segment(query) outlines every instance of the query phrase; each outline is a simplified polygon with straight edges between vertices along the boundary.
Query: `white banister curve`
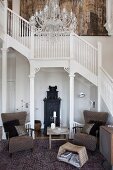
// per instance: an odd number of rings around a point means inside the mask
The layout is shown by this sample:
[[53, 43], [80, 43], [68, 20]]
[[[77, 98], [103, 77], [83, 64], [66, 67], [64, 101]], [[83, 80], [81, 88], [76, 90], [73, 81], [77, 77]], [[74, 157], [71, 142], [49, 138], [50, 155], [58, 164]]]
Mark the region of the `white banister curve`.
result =
[[100, 86], [100, 92], [103, 99], [109, 110], [112, 115], [113, 113], [113, 80], [110, 76], [104, 69], [105, 68], [100, 68], [100, 76], [99, 74], [100, 80], [100, 84], [101, 88]]

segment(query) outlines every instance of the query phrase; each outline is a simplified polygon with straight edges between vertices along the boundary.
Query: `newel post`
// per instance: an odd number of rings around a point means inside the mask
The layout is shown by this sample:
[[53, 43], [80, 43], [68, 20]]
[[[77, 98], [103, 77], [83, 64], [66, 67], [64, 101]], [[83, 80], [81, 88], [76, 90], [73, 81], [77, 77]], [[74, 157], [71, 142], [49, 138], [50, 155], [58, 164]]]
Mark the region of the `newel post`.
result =
[[101, 74], [102, 60], [102, 46], [101, 42], [98, 42], [98, 111], [101, 111]]

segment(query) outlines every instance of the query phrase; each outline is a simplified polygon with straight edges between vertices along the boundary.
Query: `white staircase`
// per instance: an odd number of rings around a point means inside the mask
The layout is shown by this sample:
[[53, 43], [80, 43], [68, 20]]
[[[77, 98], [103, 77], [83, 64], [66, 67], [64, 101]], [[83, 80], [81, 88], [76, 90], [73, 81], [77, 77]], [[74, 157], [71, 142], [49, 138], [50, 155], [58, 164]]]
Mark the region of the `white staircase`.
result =
[[101, 96], [110, 112], [111, 113], [113, 114], [113, 80], [106, 71], [102, 68], [100, 68], [100, 76], [99, 74], [100, 80], [100, 90]]
[[[0, 38], [4, 40], [4, 35], [5, 35], [7, 42], [7, 48], [11, 47], [18, 51], [26, 57], [31, 61], [33, 60], [40, 62], [40, 67], [43, 67], [43, 61], [53, 61], [59, 63], [59, 65], [57, 66], [64, 67], [70, 67], [70, 70], [73, 70], [74, 73], [79, 73], [91, 82], [97, 86], [99, 85], [98, 82], [99, 80], [100, 84], [100, 93], [108, 108], [111, 113], [113, 113], [113, 81], [107, 73], [101, 68], [100, 67], [101, 49], [98, 48], [98, 49], [74, 33], [64, 32], [66, 33], [60, 33], [59, 36], [58, 40], [54, 41], [50, 40], [49, 36], [47, 32], [39, 33], [41, 34], [34, 33], [34, 31], [31, 26], [30, 26], [28, 21], [18, 15], [8, 8], [3, 6], [5, 5], [0, 0]], [[4, 25], [8, 25], [7, 26], [5, 31]]]
[[0, 38], [4, 39], [3, 38], [4, 32], [4, 18], [3, 20], [4, 16], [4, 12], [5, 10], [4, 9], [4, 5], [2, 1], [0, 1]]

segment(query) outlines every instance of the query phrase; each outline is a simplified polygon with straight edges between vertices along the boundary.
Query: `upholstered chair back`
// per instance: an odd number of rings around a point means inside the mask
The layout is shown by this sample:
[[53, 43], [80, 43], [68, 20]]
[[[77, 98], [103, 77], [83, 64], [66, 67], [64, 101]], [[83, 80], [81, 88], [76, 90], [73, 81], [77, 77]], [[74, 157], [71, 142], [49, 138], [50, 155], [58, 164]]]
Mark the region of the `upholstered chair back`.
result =
[[87, 123], [91, 121], [101, 121], [105, 123], [107, 122], [108, 117], [108, 113], [106, 112], [100, 112], [92, 111], [84, 110], [83, 114], [84, 114], [85, 123]]
[[1, 116], [3, 123], [9, 121], [17, 119], [19, 120], [20, 125], [25, 125], [26, 118], [27, 114], [25, 111], [21, 112], [9, 113], [2, 113]]

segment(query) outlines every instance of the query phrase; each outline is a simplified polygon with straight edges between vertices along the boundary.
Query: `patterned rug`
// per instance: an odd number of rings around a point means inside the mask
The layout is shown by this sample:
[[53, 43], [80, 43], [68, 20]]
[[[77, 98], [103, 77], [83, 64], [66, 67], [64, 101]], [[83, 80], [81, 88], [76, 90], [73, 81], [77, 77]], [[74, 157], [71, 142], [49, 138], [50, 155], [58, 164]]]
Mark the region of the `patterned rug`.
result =
[[[52, 148], [50, 151], [49, 146], [48, 139], [36, 139], [38, 140], [34, 140], [34, 149], [32, 153], [29, 149], [29, 151], [23, 151], [15, 153], [10, 158], [8, 151], [8, 146], [6, 141], [5, 140], [1, 142], [0, 143], [0, 170], [78, 170], [75, 167], [66, 163], [58, 161], [57, 159], [57, 155], [59, 146], [63, 144], [65, 142], [61, 141], [53, 141], [52, 144]], [[102, 167], [103, 156], [98, 152], [99, 151], [92, 153], [88, 151], [88, 155], [89, 159], [80, 170], [103, 170], [105, 169]]]

